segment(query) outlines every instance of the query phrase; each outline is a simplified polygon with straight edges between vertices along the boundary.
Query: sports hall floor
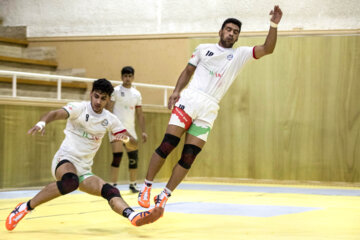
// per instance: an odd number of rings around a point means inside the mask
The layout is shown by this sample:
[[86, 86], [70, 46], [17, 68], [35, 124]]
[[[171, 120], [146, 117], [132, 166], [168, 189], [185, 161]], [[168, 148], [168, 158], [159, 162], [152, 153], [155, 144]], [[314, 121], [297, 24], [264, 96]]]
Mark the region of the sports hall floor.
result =
[[[31, 239], [59, 239], [64, 240], [79, 239], [116, 239], [131, 240], [135, 239], [198, 240], [236, 240], [279, 240], [283, 239], [292, 240], [329, 240], [333, 239], [346, 240], [360, 240], [360, 188], [288, 185], [260, 184], [234, 184], [194, 182], [185, 182], [180, 185], [168, 202], [164, 216], [154, 224], [137, 228], [132, 226], [128, 220], [112, 212], [104, 199], [78, 192], [56, 199], [41, 206], [24, 218], [12, 232], [8, 232], [5, 228], [5, 219], [18, 202], [27, 200], [35, 194], [38, 190], [0, 192], [0, 239], [12, 239], [16, 240]], [[130, 194], [126, 185], [119, 185], [123, 197], [130, 205], [139, 210], [137, 206], [137, 194]], [[159, 182], [153, 186], [152, 194], [158, 193], [165, 184]]]

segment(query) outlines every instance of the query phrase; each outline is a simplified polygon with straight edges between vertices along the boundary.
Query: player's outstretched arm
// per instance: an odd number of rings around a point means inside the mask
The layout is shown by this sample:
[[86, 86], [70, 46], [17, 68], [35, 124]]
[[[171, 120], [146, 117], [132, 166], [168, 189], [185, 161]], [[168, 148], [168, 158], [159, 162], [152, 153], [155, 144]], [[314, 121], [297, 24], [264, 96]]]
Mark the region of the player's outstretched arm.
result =
[[57, 109], [59, 110], [54, 110], [47, 113], [43, 116], [41, 118], [39, 122], [34, 125], [31, 129], [29, 129], [27, 133], [33, 135], [34, 135], [39, 132], [42, 134], [40, 135], [44, 135], [45, 131], [45, 125], [49, 123], [56, 120], [63, 120], [67, 119], [69, 115], [67, 111], [63, 109]]
[[255, 56], [257, 59], [269, 54], [271, 54], [274, 50], [276, 45], [277, 37], [277, 25], [280, 21], [282, 17], [282, 12], [279, 6], [275, 5], [273, 10], [270, 11], [270, 28], [266, 39], [264, 44], [260, 46], [255, 46]]
[[137, 140], [126, 131], [125, 132], [119, 133], [114, 136], [114, 141], [120, 141], [124, 143], [129, 151], [133, 151], [137, 149], [137, 144], [138, 144]]

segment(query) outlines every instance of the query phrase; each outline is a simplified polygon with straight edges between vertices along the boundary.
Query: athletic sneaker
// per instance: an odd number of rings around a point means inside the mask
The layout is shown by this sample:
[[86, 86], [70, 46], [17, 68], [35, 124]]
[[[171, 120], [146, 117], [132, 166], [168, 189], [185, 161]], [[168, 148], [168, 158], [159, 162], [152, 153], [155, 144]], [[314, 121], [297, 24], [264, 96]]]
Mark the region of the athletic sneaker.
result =
[[154, 197], [155, 207], [160, 207], [165, 208], [166, 203], [168, 199], [171, 195], [166, 193], [163, 190], [160, 194]]
[[145, 184], [143, 184], [142, 188], [139, 193], [138, 196], [138, 204], [143, 207], [145, 208], [149, 208], [150, 206], [150, 195], [151, 187], [150, 187]]
[[30, 212], [30, 211], [27, 210], [27, 204], [26, 202], [24, 203], [19, 203], [15, 208], [9, 215], [6, 220], [5, 227], [6, 225], [7, 230], [11, 231], [12, 230], [13, 230], [20, 221], [22, 219], [26, 216], [26, 214]]
[[139, 188], [136, 183], [135, 184], [131, 184], [130, 183], [129, 188], [132, 193], [138, 193], [140, 191]]
[[135, 226], [141, 226], [147, 224], [152, 223], [159, 219], [163, 214], [164, 209], [156, 207], [152, 209], [151, 210], [137, 213], [131, 220], [131, 223]]

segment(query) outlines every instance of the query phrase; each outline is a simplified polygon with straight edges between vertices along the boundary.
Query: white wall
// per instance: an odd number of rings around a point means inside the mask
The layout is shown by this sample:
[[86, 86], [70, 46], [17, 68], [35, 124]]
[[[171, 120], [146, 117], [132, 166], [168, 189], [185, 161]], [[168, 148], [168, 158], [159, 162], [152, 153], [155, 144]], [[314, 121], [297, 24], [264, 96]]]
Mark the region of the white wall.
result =
[[28, 37], [73, 36], [146, 34], [178, 33], [217, 32], [225, 19], [229, 17], [235, 17], [243, 22], [243, 31], [260, 31], [268, 29], [268, 13], [274, 4], [279, 4], [285, 14], [279, 30], [291, 30], [295, 28], [302, 28], [306, 30], [351, 29], [360, 29], [360, 0], [257, 0], [117, 0], [0, 0], [0, 15], [3, 19], [3, 26], [28, 26]]

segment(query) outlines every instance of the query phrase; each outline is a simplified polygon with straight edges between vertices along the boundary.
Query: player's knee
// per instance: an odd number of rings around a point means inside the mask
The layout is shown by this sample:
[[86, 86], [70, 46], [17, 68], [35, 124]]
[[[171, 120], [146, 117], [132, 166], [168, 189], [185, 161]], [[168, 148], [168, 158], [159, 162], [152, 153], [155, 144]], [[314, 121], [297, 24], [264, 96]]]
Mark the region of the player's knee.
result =
[[121, 160], [122, 158], [123, 152], [115, 152], [117, 153], [113, 153], [113, 160], [111, 166], [114, 167], [118, 168], [120, 165]]
[[101, 194], [103, 198], [107, 199], [109, 201], [114, 197], [121, 197], [119, 190], [115, 187], [114, 187], [111, 185], [107, 183], [105, 184], [104, 184], [101, 190]]
[[61, 194], [64, 195], [76, 190], [79, 186], [79, 179], [77, 175], [71, 172], [67, 172], [69, 173], [65, 173], [62, 177], [61, 180], [56, 182], [57, 184], [57, 186]]
[[190, 144], [185, 144], [182, 152], [181, 159], [178, 161], [179, 165], [186, 169], [190, 169], [196, 157], [201, 150], [198, 146]]
[[180, 140], [180, 138], [176, 136], [169, 134], [165, 134], [164, 138], [162, 142], [155, 152], [161, 157], [165, 159], [178, 144]]
[[129, 164], [129, 169], [137, 169], [138, 157], [138, 150], [136, 150], [134, 151], [128, 152]]

